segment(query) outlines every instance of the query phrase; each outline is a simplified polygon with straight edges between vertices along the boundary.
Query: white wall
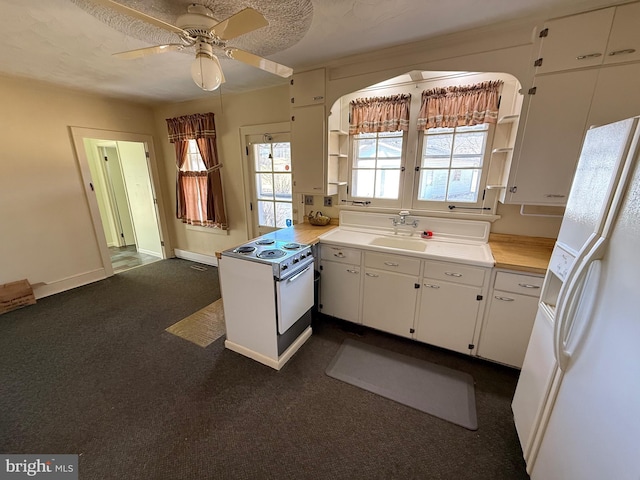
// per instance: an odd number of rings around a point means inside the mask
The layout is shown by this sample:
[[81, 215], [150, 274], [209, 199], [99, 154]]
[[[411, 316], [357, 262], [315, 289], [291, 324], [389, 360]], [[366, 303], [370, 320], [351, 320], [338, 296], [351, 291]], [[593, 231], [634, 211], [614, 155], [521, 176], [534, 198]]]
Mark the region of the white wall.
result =
[[[160, 106], [155, 109], [156, 127], [162, 136], [159, 144], [165, 163], [163, 167], [166, 182], [163, 189], [165, 193], [165, 205], [171, 217], [168, 221], [173, 240], [173, 247], [180, 250], [213, 257], [216, 253], [248, 241], [247, 221], [245, 210], [245, 190], [243, 180], [243, 173], [246, 167], [246, 154], [242, 151], [240, 127], [289, 121], [290, 109], [288, 85], [241, 94], [225, 96], [220, 100], [215, 92], [211, 100], [195, 101]], [[217, 147], [220, 161], [223, 165], [221, 170], [226, 206], [226, 210], [230, 228], [226, 234], [216, 229], [190, 227], [175, 218], [175, 186], [176, 170], [174, 145], [168, 142], [166, 119], [183, 115], [214, 112], [217, 135]]]
[[0, 103], [2, 110], [0, 117], [0, 131], [2, 135], [0, 163], [0, 283], [26, 278], [33, 284], [50, 284], [45, 290], [49, 292], [64, 289], [101, 278], [102, 262], [77, 161], [68, 126], [78, 126], [109, 130], [154, 134], [153, 110], [143, 105], [92, 96], [21, 79], [0, 77]]

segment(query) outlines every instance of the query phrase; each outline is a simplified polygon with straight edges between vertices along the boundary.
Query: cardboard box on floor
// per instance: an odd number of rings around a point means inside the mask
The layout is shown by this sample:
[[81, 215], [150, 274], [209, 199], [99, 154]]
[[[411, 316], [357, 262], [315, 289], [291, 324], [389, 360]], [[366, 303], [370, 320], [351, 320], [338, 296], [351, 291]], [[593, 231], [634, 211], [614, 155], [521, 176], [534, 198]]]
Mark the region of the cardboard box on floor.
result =
[[31, 305], [37, 303], [31, 286], [28, 281], [25, 279], [0, 285], [0, 314], [8, 312], [27, 305]]

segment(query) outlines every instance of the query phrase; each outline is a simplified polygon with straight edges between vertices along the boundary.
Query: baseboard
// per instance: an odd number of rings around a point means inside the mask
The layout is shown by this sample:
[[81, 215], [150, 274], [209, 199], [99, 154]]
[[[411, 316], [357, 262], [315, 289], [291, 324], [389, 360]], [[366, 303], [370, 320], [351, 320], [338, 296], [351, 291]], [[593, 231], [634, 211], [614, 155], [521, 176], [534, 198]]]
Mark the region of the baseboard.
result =
[[145, 254], [159, 258], [162, 258], [162, 254], [154, 251], [142, 249], [138, 249], [138, 253], [141, 253]]
[[174, 249], [174, 253], [176, 257], [187, 260], [207, 265], [218, 266], [218, 262], [216, 257], [177, 249]]
[[35, 297], [38, 299], [52, 295], [107, 278], [105, 274], [104, 267], [91, 271], [47, 283], [36, 283], [32, 285]]

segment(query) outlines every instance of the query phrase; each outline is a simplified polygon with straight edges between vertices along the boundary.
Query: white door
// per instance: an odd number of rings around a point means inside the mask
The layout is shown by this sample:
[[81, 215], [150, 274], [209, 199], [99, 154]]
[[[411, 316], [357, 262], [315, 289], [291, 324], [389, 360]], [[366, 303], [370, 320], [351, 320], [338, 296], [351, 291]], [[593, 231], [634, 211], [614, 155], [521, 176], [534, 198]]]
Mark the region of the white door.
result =
[[291, 158], [290, 137], [289, 133], [253, 135], [247, 136], [247, 146], [249, 161], [249, 169], [251, 180], [251, 198], [250, 203], [252, 223], [252, 236], [256, 237], [293, 224], [293, 203]]

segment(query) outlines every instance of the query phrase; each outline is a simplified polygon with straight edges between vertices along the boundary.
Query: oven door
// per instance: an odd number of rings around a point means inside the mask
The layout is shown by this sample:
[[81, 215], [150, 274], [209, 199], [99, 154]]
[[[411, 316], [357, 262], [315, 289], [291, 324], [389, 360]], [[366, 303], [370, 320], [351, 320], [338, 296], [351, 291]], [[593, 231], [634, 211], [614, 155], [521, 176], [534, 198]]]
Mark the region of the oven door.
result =
[[313, 262], [306, 266], [306, 267], [283, 280], [277, 281], [275, 285], [276, 293], [278, 331], [279, 335], [284, 333], [313, 306], [314, 300], [314, 279]]

